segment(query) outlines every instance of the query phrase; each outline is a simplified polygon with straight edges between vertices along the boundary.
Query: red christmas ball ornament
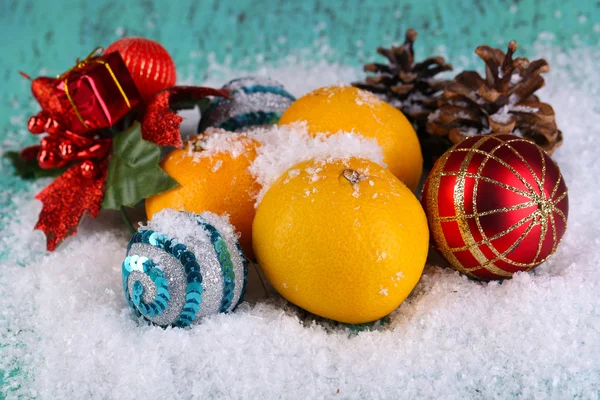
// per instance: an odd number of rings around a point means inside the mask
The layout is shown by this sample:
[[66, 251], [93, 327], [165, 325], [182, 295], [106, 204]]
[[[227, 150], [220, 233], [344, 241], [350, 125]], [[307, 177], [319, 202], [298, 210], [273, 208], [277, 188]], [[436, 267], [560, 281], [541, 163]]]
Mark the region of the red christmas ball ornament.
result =
[[483, 280], [496, 280], [509, 278], [518, 271], [529, 271], [545, 261], [554, 253], [566, 229], [568, 214], [568, 197], [566, 184], [556, 163], [536, 144], [513, 135], [493, 134], [470, 137], [449, 150], [434, 164], [423, 189], [422, 200], [427, 216], [433, 244], [453, 268], [473, 278]]
[[175, 65], [170, 55], [162, 45], [155, 41], [149, 39], [137, 37], [121, 38], [112, 44], [105, 50], [105, 54], [115, 52], [119, 52], [123, 59], [132, 77], [143, 100], [147, 101], [155, 94], [164, 89], [175, 85], [176, 81], [176, 72]]

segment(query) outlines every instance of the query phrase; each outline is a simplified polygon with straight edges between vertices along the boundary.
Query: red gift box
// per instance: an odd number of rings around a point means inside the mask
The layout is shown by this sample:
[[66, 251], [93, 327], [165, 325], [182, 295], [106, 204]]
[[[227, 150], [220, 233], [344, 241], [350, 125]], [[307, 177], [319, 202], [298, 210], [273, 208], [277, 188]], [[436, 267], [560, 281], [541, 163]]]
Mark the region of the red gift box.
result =
[[129, 72], [120, 54], [116, 52], [105, 55], [88, 58], [80, 62], [73, 68], [59, 77], [55, 87], [57, 96], [64, 111], [63, 118], [67, 128], [73, 132], [78, 134], [97, 129], [111, 127], [127, 113], [142, 101], [141, 97]]

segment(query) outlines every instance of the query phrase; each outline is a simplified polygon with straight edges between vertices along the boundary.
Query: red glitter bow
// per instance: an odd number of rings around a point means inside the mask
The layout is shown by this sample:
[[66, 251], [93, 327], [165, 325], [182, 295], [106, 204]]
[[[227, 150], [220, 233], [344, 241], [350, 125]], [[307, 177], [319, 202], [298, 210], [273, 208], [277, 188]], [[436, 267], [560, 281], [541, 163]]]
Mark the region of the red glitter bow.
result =
[[39, 145], [26, 148], [21, 152], [22, 158], [27, 161], [36, 158], [39, 166], [44, 169], [58, 168], [69, 165], [68, 169], [35, 197], [44, 204], [38, 221], [35, 228], [43, 231], [47, 237], [47, 249], [51, 251], [55, 250], [57, 245], [68, 236], [76, 234], [78, 222], [86, 211], [95, 218], [100, 210], [112, 139], [108, 138], [82, 136], [60, 128], [60, 123], [40, 112], [37, 116], [31, 117], [28, 126], [31, 133], [38, 134], [44, 133], [43, 128], [48, 135], [42, 138]]

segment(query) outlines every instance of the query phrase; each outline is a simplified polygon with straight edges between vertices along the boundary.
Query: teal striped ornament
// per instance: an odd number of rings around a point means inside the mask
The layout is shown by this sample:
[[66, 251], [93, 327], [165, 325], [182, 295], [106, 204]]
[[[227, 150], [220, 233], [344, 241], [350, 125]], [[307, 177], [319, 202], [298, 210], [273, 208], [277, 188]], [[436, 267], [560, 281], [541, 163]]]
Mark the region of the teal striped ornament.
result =
[[[203, 317], [212, 314], [230, 312], [242, 301], [246, 289], [248, 264], [231, 226], [221, 218], [211, 213], [194, 214], [170, 210], [165, 210], [156, 215], [147, 228], [143, 228], [132, 236], [128, 245], [125, 259], [122, 264], [122, 280], [125, 298], [135, 313], [155, 325], [185, 327], [196, 323]], [[173, 229], [184, 222], [187, 230], [184, 235]], [[172, 234], [161, 232], [161, 225]], [[221, 229], [215, 226], [221, 224]]]
[[267, 78], [248, 77], [232, 80], [222, 88], [230, 90], [230, 98], [220, 98], [213, 100], [207, 109], [203, 112], [198, 130], [200, 134], [210, 127], [223, 129], [229, 131], [237, 131], [256, 126], [276, 124], [283, 113], [295, 99], [279, 82]]

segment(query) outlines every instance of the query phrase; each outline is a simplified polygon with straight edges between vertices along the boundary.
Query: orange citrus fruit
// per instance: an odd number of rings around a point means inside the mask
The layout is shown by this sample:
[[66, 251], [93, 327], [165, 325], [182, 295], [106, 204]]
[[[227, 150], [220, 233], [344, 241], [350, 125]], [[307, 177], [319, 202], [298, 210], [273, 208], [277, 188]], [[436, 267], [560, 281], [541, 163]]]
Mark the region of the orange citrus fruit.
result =
[[322, 133], [333, 134], [341, 131], [358, 133], [368, 138], [375, 138], [382, 149], [385, 162], [392, 173], [414, 191], [418, 186], [422, 172], [423, 159], [418, 138], [411, 124], [400, 111], [377, 97], [372, 93], [349, 86], [335, 86], [318, 89], [296, 100], [284, 113], [279, 121], [280, 125], [298, 122], [306, 122], [309, 133], [314, 134]]
[[251, 241], [252, 233], [252, 223], [255, 213], [256, 194], [262, 189], [248, 169], [256, 156], [257, 142], [243, 135], [232, 135], [226, 139], [228, 145], [222, 149], [202, 150], [201, 144], [206, 135], [202, 135], [189, 142], [185, 149], [175, 149], [161, 162], [161, 167], [181, 185], [166, 192], [151, 197], [146, 200], [146, 212], [149, 219], [158, 211], [167, 208], [197, 213], [208, 211], [221, 215], [227, 212], [231, 223], [241, 235], [240, 244], [248, 257], [253, 257]]
[[429, 233], [425, 214], [415, 195], [388, 170], [373, 162], [358, 157], [327, 162], [311, 160], [296, 165], [283, 174], [269, 189], [258, 207], [253, 226], [253, 245], [255, 254], [268, 280], [279, 293], [291, 302], [317, 315], [345, 323], [357, 324], [376, 320], [385, 316], [397, 308], [413, 289], [422, 274], [428, 251]]

